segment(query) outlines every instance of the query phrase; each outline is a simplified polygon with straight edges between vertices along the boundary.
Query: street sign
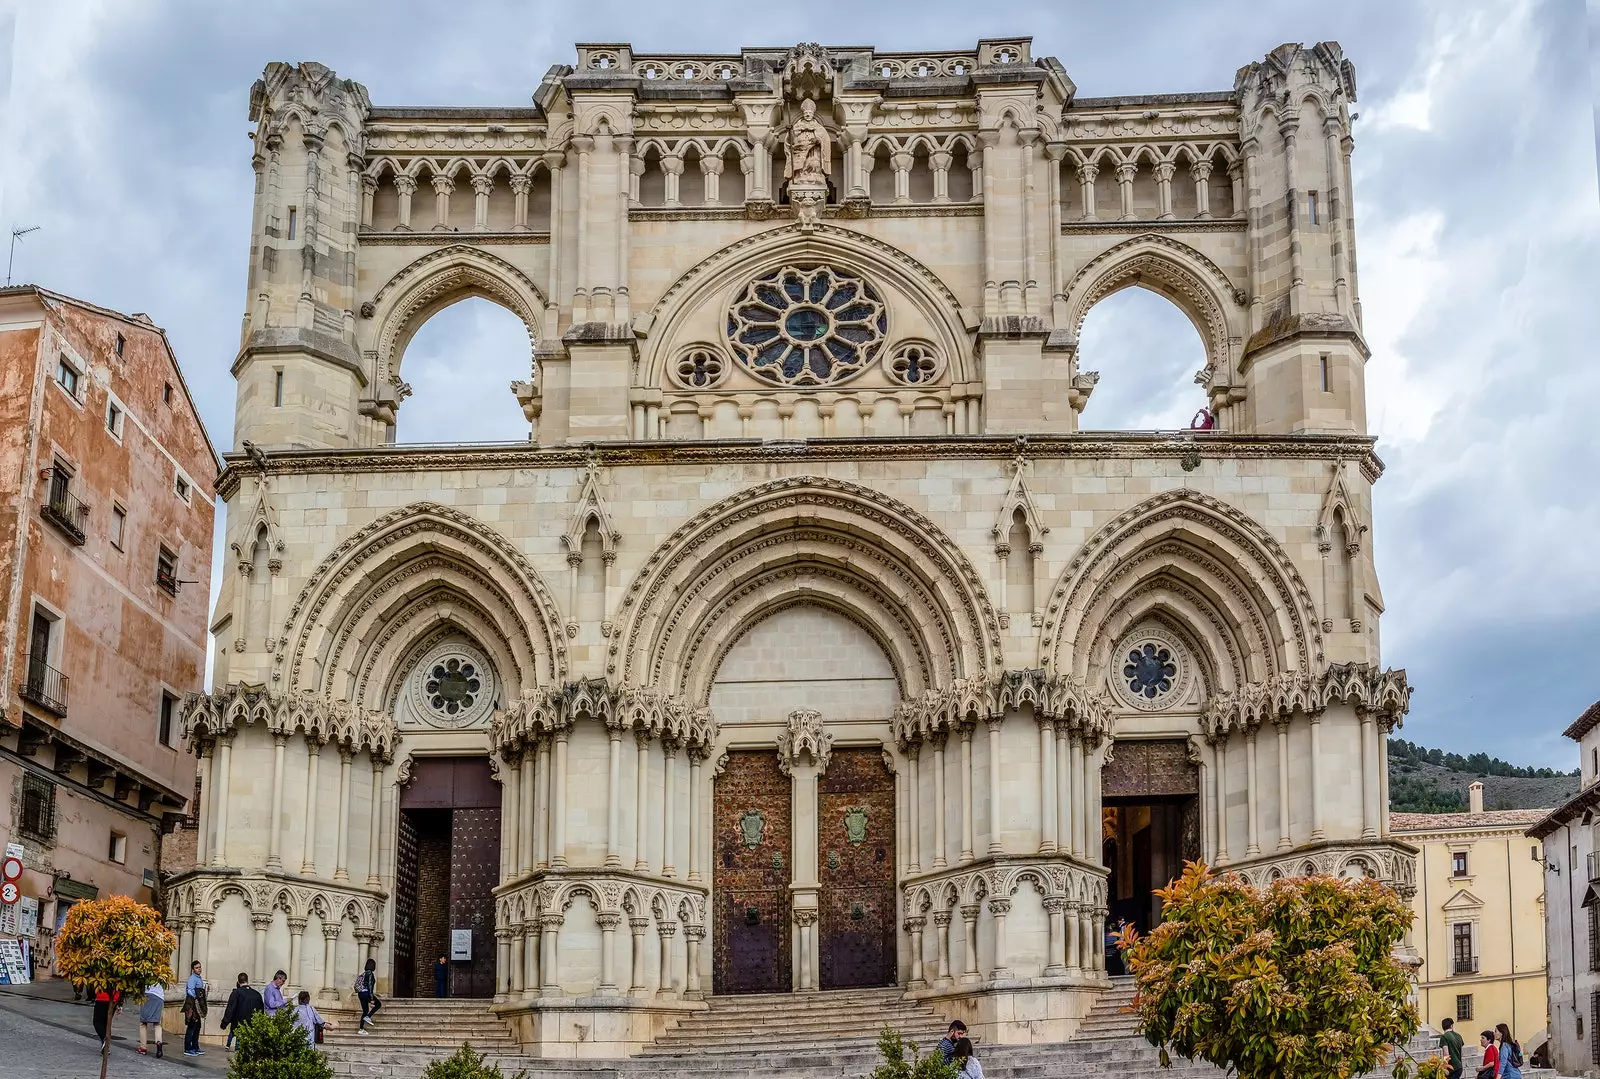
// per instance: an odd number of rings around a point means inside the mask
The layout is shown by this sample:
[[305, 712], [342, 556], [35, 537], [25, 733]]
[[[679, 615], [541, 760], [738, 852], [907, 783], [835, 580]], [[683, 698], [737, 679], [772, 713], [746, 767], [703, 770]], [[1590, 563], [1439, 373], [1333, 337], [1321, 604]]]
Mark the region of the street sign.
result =
[[14, 881], [8, 880], [0, 884], [0, 903], [11, 905], [17, 903], [20, 897], [20, 889]]
[[470, 961], [472, 957], [472, 929], [452, 929], [451, 934], [451, 952], [450, 957], [452, 961]]
[[23, 864], [20, 857], [8, 854], [0, 863], [0, 880], [9, 881], [15, 881], [19, 879], [23, 871]]

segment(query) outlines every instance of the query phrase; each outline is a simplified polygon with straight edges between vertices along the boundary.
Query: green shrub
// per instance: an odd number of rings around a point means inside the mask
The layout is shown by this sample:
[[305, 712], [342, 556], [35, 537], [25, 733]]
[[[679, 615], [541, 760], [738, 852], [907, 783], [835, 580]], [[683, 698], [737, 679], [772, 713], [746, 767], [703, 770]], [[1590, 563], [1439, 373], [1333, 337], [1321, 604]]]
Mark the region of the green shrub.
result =
[[284, 1007], [271, 1017], [264, 1012], [258, 1013], [236, 1028], [236, 1048], [227, 1073], [228, 1079], [332, 1079], [333, 1073], [327, 1058], [312, 1045], [306, 1031], [294, 1025], [294, 1008]]
[[[938, 1052], [920, 1056], [915, 1043], [906, 1042], [898, 1031], [886, 1025], [878, 1038], [878, 1049], [884, 1060], [870, 1074], [869, 1079], [958, 1079], [959, 1073], [954, 1066], [946, 1063]], [[905, 1054], [909, 1048], [912, 1059], [907, 1060]]]
[[[475, 1051], [467, 1042], [452, 1057], [430, 1063], [422, 1073], [422, 1079], [506, 1079], [499, 1067], [488, 1064], [482, 1055]], [[510, 1079], [526, 1079], [526, 1071], [519, 1071]]]

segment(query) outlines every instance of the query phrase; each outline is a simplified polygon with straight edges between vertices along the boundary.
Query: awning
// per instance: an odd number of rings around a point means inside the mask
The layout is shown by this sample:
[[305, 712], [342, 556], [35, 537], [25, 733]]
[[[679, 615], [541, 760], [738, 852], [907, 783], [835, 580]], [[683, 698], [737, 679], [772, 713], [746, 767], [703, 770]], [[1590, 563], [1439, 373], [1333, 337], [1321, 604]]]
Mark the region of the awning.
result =
[[98, 886], [73, 880], [62, 876], [54, 881], [53, 890], [56, 897], [60, 899], [77, 900], [93, 900], [98, 898]]

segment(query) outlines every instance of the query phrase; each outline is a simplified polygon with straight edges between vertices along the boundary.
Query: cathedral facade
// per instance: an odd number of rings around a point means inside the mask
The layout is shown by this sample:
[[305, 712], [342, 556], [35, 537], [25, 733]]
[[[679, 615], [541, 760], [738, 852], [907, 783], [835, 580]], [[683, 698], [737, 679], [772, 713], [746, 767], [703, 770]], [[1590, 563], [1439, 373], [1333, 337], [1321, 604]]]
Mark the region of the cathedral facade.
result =
[[[616, 1056], [636, 1051], [709, 995], [898, 985], [997, 1042], [1066, 1038], [1105, 985], [1107, 924], [1158, 922], [1157, 888], [1194, 857], [1264, 881], [1312, 870], [1371, 876], [1409, 889], [1413, 850], [1387, 836], [1385, 739], [1407, 708], [1405, 673], [1381, 668], [1369, 494], [1383, 467], [1366, 432], [1363, 342], [1350, 193], [1352, 67], [1336, 44], [1286, 45], [1240, 70], [1231, 91], [1121, 98], [1082, 97], [1063, 66], [1018, 37], [927, 55], [805, 45], [712, 56], [654, 56], [596, 43], [549, 71], [525, 108], [388, 108], [320, 64], [271, 64], [251, 95], [256, 185], [234, 448], [219, 487], [228, 507], [226, 578], [214, 616], [215, 690], [187, 700], [184, 731], [202, 758], [199, 859], [168, 891], [182, 956], [342, 998], [368, 957], [388, 994], [431, 995], [434, 960], [448, 953], [454, 995], [482, 997], [535, 1055]], [[526, 443], [396, 445], [407, 342], [430, 315], [470, 295], [500, 303], [527, 324], [528, 376], [511, 386], [529, 423]], [[1163, 294], [1190, 317], [1205, 346], [1203, 422], [1187, 432], [1080, 432], [1079, 417], [1099, 377], [1079, 365], [1078, 330], [1098, 300], [1134, 284]]]

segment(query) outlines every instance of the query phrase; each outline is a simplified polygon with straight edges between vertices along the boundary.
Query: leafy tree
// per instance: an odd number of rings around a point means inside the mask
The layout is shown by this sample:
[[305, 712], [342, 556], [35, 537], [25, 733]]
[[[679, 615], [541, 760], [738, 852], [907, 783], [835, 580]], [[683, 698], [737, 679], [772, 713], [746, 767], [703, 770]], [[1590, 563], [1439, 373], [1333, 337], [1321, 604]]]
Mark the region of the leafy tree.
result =
[[1440, 813], [1466, 812], [1469, 807], [1459, 791], [1441, 787], [1432, 779], [1411, 775], [1395, 775], [1390, 778], [1390, 811], [1395, 812]]
[[260, 1011], [235, 1029], [236, 1048], [227, 1073], [228, 1079], [332, 1079], [333, 1073], [327, 1058], [314, 1047], [304, 1029], [294, 1025], [294, 1007], [283, 1007], [274, 1016]]
[[[57, 942], [58, 963], [64, 977], [95, 992], [103, 990], [122, 1000], [142, 996], [146, 986], [166, 982], [170, 974], [170, 956], [177, 944], [176, 936], [164, 926], [159, 912], [126, 896], [111, 896], [104, 899], [77, 903], [71, 908]], [[111, 1025], [117, 1009], [111, 1008], [107, 1018], [106, 1040], [102, 1044], [100, 1078], [105, 1079], [108, 1069]]]
[[[958, 1079], [960, 1072], [952, 1065], [946, 1063], [939, 1053], [920, 1054], [915, 1043], [906, 1042], [898, 1031], [885, 1025], [879, 1037], [877, 1047], [884, 1060], [870, 1074], [869, 1079]], [[912, 1059], [907, 1060], [905, 1054], [909, 1048]], [[426, 1075], [424, 1079], [435, 1079]]]
[[[422, 1079], [506, 1079], [499, 1067], [488, 1064], [483, 1056], [474, 1050], [469, 1042], [463, 1044], [452, 1057], [431, 1062], [422, 1072]], [[511, 1079], [526, 1079], [527, 1071], [519, 1071]]]
[[[1316, 876], [1279, 880], [1262, 891], [1236, 875], [1216, 876], [1202, 863], [1188, 863], [1181, 878], [1157, 892], [1163, 902], [1163, 923], [1145, 937], [1130, 928], [1120, 937], [1138, 989], [1134, 1005], [1146, 1040], [1161, 1048], [1161, 1064], [1170, 1065], [1170, 1051], [1189, 1060], [1198, 1058], [1238, 1073], [1240, 1079], [1343, 1079], [1371, 1071], [1415, 1033], [1420, 1019], [1409, 1001], [1410, 973], [1391, 953], [1412, 924], [1412, 912], [1399, 894], [1375, 881]], [[1422, 1063], [1422, 1079], [1443, 1079], [1443, 1065], [1435, 1059]], [[1397, 1079], [1411, 1070], [1403, 1059], [1394, 1064]]]

